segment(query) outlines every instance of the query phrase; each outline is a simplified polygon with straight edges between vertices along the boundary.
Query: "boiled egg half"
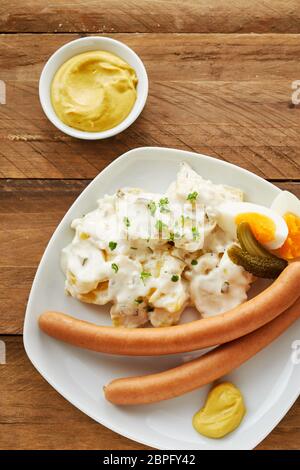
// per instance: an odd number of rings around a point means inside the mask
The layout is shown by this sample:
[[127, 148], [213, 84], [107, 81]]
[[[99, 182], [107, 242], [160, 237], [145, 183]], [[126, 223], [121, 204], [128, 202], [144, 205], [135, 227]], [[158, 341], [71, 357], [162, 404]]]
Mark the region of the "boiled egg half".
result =
[[293, 194], [287, 191], [282, 191], [274, 200], [271, 206], [271, 209], [283, 217], [288, 227], [288, 235], [284, 243], [277, 252], [277, 255], [288, 260], [293, 259], [300, 257], [300, 200]]
[[288, 227], [286, 222], [282, 216], [274, 210], [257, 204], [246, 202], [228, 202], [220, 205], [218, 212], [218, 224], [224, 231], [229, 233], [234, 237], [236, 237], [236, 230], [238, 225], [243, 222], [248, 222], [255, 237], [260, 243], [268, 249], [273, 250], [280, 248], [284, 243], [288, 235]]

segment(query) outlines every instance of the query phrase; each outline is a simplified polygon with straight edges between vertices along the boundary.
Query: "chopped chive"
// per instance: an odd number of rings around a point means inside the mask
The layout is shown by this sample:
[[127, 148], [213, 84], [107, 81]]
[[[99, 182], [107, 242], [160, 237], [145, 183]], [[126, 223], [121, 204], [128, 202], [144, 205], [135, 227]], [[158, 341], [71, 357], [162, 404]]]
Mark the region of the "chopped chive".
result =
[[156, 211], [156, 204], [154, 200], [150, 201], [147, 206], [150, 211], [150, 212], [153, 217]]
[[192, 227], [191, 231], [192, 231], [194, 241], [195, 240], [197, 240], [198, 239], [200, 235], [199, 232], [196, 227]]
[[177, 275], [172, 275], [171, 279], [173, 282], [177, 282], [179, 280], [179, 276]]
[[132, 247], [131, 245], [130, 249], [135, 250], [137, 250], [137, 247]]
[[163, 198], [162, 197], [159, 201], [160, 212], [170, 212], [170, 210], [167, 206], [169, 203], [169, 201], [167, 197]]
[[113, 241], [110, 241], [109, 243], [109, 247], [112, 252], [117, 246], [117, 243]]
[[135, 303], [137, 304], [141, 304], [143, 301], [143, 297], [138, 297], [135, 299]]
[[130, 226], [130, 221], [128, 217], [124, 217], [123, 220], [126, 227], [129, 228]]
[[179, 232], [169, 232], [169, 242], [174, 242], [174, 240], [180, 238], [180, 236], [181, 236]]
[[150, 277], [151, 277], [151, 273], [143, 271], [142, 271], [140, 275], [140, 277], [143, 282], [144, 284], [145, 282], [145, 280]]
[[170, 203], [169, 202], [169, 201], [167, 197], [163, 198], [162, 197], [159, 201], [159, 206], [165, 205]]
[[118, 265], [114, 263], [113, 262], [111, 266], [115, 273], [117, 273], [119, 269]]
[[83, 267], [86, 263], [88, 259], [89, 258], [84, 258], [82, 261], [82, 265]]
[[166, 228], [168, 226], [160, 220], [157, 220], [157, 221], [155, 225], [156, 229], [160, 232], [164, 229], [162, 228]]
[[191, 262], [192, 265], [194, 266], [198, 264], [198, 261], [195, 259], [194, 258]]
[[194, 192], [188, 194], [187, 199], [188, 200], [192, 202], [195, 202], [198, 196], [198, 194], [195, 190]]

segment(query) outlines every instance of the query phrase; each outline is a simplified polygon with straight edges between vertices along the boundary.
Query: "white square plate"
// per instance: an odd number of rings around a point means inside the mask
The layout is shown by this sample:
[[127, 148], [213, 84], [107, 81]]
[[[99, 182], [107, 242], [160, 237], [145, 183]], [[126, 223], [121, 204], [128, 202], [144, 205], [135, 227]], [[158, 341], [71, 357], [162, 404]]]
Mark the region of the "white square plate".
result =
[[182, 362], [183, 355], [150, 358], [113, 356], [85, 351], [57, 341], [43, 334], [38, 327], [37, 318], [45, 310], [58, 310], [100, 324], [111, 324], [107, 308], [85, 304], [64, 295], [64, 277], [60, 270], [60, 251], [74, 237], [69, 222], [96, 207], [96, 200], [106, 193], [112, 193], [122, 186], [139, 186], [151, 191], [164, 191], [176, 175], [180, 162], [185, 161], [204, 177], [214, 182], [237, 186], [245, 192], [247, 200], [268, 206], [280, 190], [272, 184], [241, 168], [213, 158], [189, 152], [172, 149], [148, 147], [131, 150], [117, 159], [98, 175], [76, 200], [59, 225], [52, 237], [41, 261], [34, 280], [26, 313], [24, 329], [24, 346], [30, 360], [45, 379], [66, 399], [93, 419], [116, 432], [141, 443], [160, 449], [252, 449], [275, 427], [298, 397], [300, 388], [300, 367], [291, 362], [292, 342], [300, 337], [300, 322], [296, 323], [282, 336], [267, 348], [226, 378], [236, 384], [244, 394], [247, 408], [247, 415], [237, 430], [221, 440], [211, 440], [200, 435], [192, 428], [192, 415], [201, 407], [209, 389], [209, 385], [179, 398], [156, 404], [131, 407], [117, 407], [105, 401], [101, 387], [112, 379], [123, 376], [150, 373], [172, 367]]

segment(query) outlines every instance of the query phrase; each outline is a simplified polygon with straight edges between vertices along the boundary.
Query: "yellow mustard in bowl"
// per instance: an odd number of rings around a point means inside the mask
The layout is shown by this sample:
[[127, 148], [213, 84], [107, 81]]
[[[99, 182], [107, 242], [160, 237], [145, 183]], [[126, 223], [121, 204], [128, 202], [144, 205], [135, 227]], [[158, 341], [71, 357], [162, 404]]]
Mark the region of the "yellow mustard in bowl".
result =
[[121, 58], [109, 52], [98, 50], [83, 53], [75, 56], [68, 60], [59, 68], [54, 77], [51, 86], [51, 98], [53, 109], [64, 124], [79, 130], [91, 132], [98, 132], [110, 129], [121, 123], [129, 114], [133, 107], [137, 97], [137, 76], [135, 70]]
[[199, 433], [207, 437], [214, 438], [221, 438], [233, 431], [239, 426], [246, 412], [244, 401], [240, 390], [231, 383], [225, 382], [215, 386], [209, 393], [204, 407], [195, 414], [193, 418], [193, 426]]

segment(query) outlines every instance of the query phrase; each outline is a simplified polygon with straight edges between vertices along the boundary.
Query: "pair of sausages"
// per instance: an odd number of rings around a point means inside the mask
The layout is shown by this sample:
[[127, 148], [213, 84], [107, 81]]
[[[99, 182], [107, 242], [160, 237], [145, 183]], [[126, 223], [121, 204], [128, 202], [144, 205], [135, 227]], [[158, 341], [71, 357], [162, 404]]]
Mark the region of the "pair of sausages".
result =
[[79, 320], [67, 315], [57, 312], [46, 312], [39, 317], [39, 326], [44, 332], [53, 337], [79, 347], [91, 350], [110, 354], [152, 356], [185, 352], [191, 351], [225, 343], [248, 334], [254, 331], [273, 320], [295, 303], [299, 296], [300, 276], [300, 260], [288, 265], [272, 285], [254, 298], [227, 312], [214, 317], [198, 320], [185, 324], [162, 328], [150, 329], [130, 329], [99, 326], [89, 322]]
[[194, 360], [164, 372], [142, 376], [123, 378], [114, 380], [104, 387], [104, 393], [107, 400], [114, 404], [121, 405], [128, 405], [147, 404], [173, 398], [194, 390], [214, 381], [227, 374], [245, 362], [273, 341], [300, 317], [300, 298], [294, 305], [281, 315], [269, 323], [255, 331], [221, 346]]

